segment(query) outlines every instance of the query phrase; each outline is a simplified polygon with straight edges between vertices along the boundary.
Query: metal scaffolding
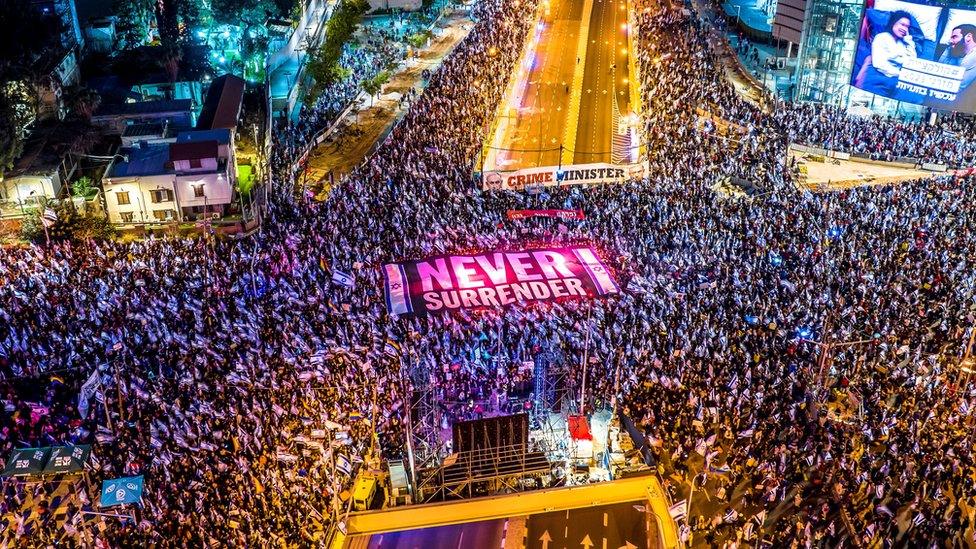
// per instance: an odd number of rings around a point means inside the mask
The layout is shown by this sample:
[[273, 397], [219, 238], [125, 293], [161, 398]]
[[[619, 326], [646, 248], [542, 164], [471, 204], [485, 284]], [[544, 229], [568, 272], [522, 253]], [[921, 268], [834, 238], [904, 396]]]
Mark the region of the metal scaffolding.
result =
[[417, 492], [421, 502], [438, 501], [520, 491], [544, 487], [544, 477], [552, 472], [552, 465], [544, 453], [520, 444], [456, 453], [445, 460], [442, 466], [420, 470], [419, 474], [420, 484]]
[[437, 384], [433, 381], [426, 361], [418, 360], [407, 356], [404, 375], [407, 379], [406, 392], [409, 396], [409, 413], [406, 418], [410, 444], [408, 448], [413, 454], [411, 466], [418, 469], [435, 465], [439, 462], [442, 444], [440, 438], [440, 403], [442, 396]]

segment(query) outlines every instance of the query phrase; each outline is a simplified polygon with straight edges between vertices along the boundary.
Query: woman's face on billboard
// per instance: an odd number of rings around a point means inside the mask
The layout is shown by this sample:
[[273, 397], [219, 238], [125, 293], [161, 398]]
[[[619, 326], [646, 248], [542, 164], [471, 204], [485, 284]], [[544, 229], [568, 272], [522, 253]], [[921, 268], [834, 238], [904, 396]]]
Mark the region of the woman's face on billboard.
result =
[[911, 24], [909, 19], [903, 17], [895, 22], [895, 23], [892, 27], [892, 33], [896, 38], [900, 39], [904, 39], [908, 35], [910, 26]]

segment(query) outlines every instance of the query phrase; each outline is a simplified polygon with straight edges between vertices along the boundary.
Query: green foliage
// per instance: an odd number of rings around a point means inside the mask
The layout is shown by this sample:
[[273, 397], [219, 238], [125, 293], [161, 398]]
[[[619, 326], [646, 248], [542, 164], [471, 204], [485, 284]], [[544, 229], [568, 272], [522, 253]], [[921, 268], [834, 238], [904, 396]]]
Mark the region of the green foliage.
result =
[[392, 75], [391, 71], [385, 69], [377, 73], [373, 78], [379, 85], [381, 88], [385, 84], [389, 82]]
[[55, 53], [64, 50], [60, 42], [62, 25], [60, 19], [53, 13], [46, 15], [39, 14], [39, 10], [33, 6], [31, 0], [1, 0], [0, 8], [0, 53], [0, 83], [25, 79], [33, 82], [45, 74], [46, 64], [36, 62], [40, 56], [47, 52]]
[[219, 23], [239, 26], [245, 29], [254, 26], [263, 24], [269, 15], [274, 15], [279, 11], [274, 2], [267, 0], [211, 0], [211, 8], [214, 20]]
[[256, 181], [252, 166], [243, 164], [239, 164], [237, 170], [238, 179], [237, 180], [237, 192], [243, 196], [248, 196], [253, 188]]
[[97, 91], [84, 86], [75, 86], [65, 91], [65, 102], [71, 110], [72, 114], [85, 120], [90, 120], [94, 112], [101, 103], [101, 98]]
[[36, 118], [36, 105], [33, 84], [46, 74], [46, 64], [37, 62], [43, 55], [61, 52], [63, 47], [60, 43], [61, 21], [55, 14], [40, 15], [30, 0], [1, 0], [0, 5], [0, 64], [0, 173], [9, 168], [22, 152], [25, 128]]
[[424, 31], [409, 35], [407, 38], [407, 42], [415, 49], [419, 49], [423, 48], [426, 44], [431, 35], [431, 31]]
[[83, 177], [75, 181], [71, 186], [73, 195], [87, 199], [92, 199], [97, 195], [98, 191], [97, 187], [94, 186], [90, 177]]
[[24, 120], [25, 110], [17, 107], [23, 100], [18, 95], [8, 92], [0, 94], [0, 175], [7, 169], [11, 168], [22, 152], [23, 148], [24, 124], [29, 120]]
[[371, 97], [376, 95], [382, 88], [382, 83], [378, 82], [375, 78], [370, 78], [362, 81], [361, 85], [364, 91]]
[[201, 8], [201, 3], [196, 0], [178, 0], [176, 8], [180, 22], [185, 29], [193, 29], [200, 25], [203, 15], [203, 11]]
[[362, 82], [362, 87], [365, 92], [371, 96], [374, 96], [382, 90], [383, 85], [389, 81], [391, 74], [389, 70], [382, 70], [371, 78], [367, 79]]
[[302, 0], [295, 0], [291, 7], [288, 17], [292, 21], [293, 25], [297, 27], [304, 13], [304, 6]]
[[333, 68], [333, 77], [335, 82], [341, 82], [351, 77], [353, 72], [351, 68], [342, 66], [337, 64]]
[[113, 12], [116, 17], [116, 36], [117, 42], [116, 46], [120, 49], [129, 49], [143, 45], [148, 37], [149, 20], [153, 7], [152, 0], [113, 0]]
[[179, 13], [179, 0], [159, 0], [154, 3], [156, 23], [161, 43], [164, 47], [173, 48], [177, 45], [180, 38]]
[[[56, 204], [51, 202], [46, 206], [51, 208], [57, 213], [58, 221], [46, 231], [52, 242], [68, 240], [81, 241], [92, 239], [100, 240], [110, 238], [115, 235], [115, 229], [103, 216], [89, 215], [78, 212], [70, 202]], [[44, 208], [27, 209], [22, 221], [20, 237], [26, 240], [40, 243], [45, 241], [45, 232], [40, 218]]]
[[25, 210], [25, 216], [22, 220], [21, 225], [20, 236], [23, 240], [33, 242], [43, 242], [45, 238], [43, 225], [40, 220], [40, 214], [38, 210], [33, 208]]
[[339, 74], [337, 70], [343, 47], [350, 39], [355, 31], [368, 7], [366, 0], [342, 0], [327, 23], [325, 34], [325, 39], [320, 47], [314, 51], [310, 57], [307, 68], [308, 74], [314, 79], [314, 84], [307, 90], [307, 102], [313, 103], [323, 91], [340, 80], [336, 78]]

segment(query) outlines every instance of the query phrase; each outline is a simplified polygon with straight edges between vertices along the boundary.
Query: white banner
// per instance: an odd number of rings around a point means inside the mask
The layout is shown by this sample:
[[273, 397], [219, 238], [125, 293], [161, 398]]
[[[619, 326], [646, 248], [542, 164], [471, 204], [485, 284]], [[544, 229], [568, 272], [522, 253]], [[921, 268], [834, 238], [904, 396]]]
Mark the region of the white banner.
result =
[[617, 165], [604, 163], [529, 168], [515, 171], [488, 171], [483, 173], [483, 186], [485, 190], [531, 190], [535, 188], [566, 185], [581, 185], [615, 183], [621, 183], [629, 180], [642, 178], [646, 173], [646, 165], [642, 163]]

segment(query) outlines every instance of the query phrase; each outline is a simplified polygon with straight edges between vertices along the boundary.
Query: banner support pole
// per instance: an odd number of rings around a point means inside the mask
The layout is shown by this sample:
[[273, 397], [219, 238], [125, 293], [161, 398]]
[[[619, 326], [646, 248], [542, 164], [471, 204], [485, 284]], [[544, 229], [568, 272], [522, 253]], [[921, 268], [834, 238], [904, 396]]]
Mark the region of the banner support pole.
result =
[[579, 414], [584, 415], [585, 398], [587, 374], [588, 350], [590, 340], [591, 328], [592, 300], [588, 306], [588, 310], [586, 328], [586, 334], [584, 346], [582, 381], [580, 395], [580, 403]]

